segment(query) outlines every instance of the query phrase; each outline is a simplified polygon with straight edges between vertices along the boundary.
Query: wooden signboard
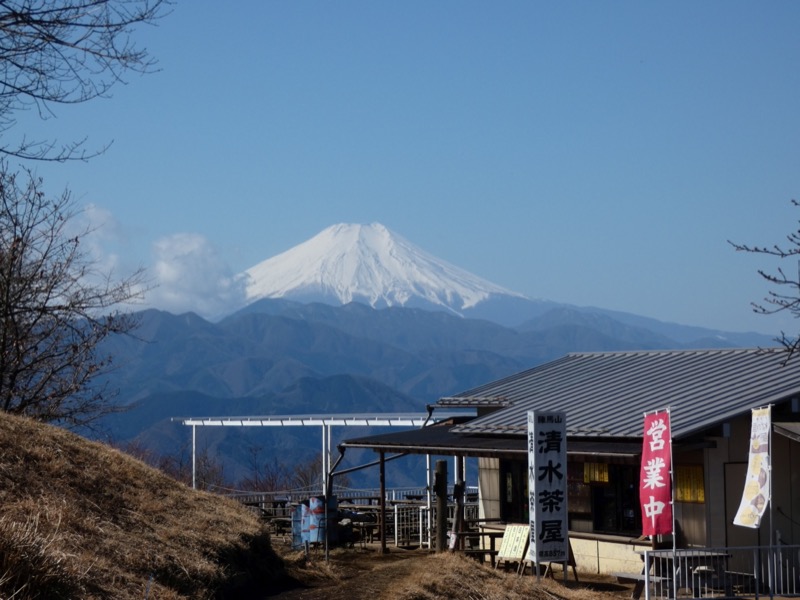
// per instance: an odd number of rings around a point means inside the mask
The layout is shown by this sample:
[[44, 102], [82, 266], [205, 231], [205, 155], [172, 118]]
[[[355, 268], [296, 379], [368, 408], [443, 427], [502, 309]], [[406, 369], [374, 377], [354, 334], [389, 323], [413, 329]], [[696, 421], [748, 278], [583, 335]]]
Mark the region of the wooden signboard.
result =
[[529, 525], [507, 525], [502, 539], [500, 548], [497, 557], [497, 565], [502, 561], [521, 563], [525, 557], [529, 540], [529, 533], [530, 529]]

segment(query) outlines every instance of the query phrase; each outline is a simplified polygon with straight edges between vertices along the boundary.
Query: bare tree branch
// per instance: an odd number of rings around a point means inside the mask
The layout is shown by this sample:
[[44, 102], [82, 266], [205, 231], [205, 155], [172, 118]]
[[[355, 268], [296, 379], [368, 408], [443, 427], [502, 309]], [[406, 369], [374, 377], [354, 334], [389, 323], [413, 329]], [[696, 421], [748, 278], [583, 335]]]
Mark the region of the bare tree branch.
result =
[[[155, 70], [155, 62], [144, 49], [136, 47], [130, 37], [141, 24], [153, 24], [164, 15], [169, 0], [0, 0], [0, 139], [6, 137], [16, 124], [16, 115], [19, 111], [35, 110], [42, 119], [54, 115], [54, 105], [80, 103], [108, 95], [113, 86], [125, 82], [124, 75], [130, 72], [147, 73]], [[31, 140], [24, 136], [17, 142], [0, 141], [0, 153], [24, 159], [56, 161], [85, 160], [104, 150], [88, 151], [84, 146], [85, 140], [59, 144], [52, 140]]]
[[[728, 240], [735, 250], [774, 257], [783, 260], [797, 258], [798, 262], [794, 270], [795, 275], [791, 275], [782, 267], [778, 266], [774, 272], [758, 270], [758, 274], [771, 285], [777, 288], [768, 292], [767, 297], [760, 303], [756, 302], [750, 303], [755, 313], [769, 315], [783, 312], [787, 312], [796, 318], [800, 317], [800, 229], [786, 235], [786, 245], [760, 246], [754, 246], [736, 243]], [[800, 336], [793, 337], [782, 330], [780, 334], [775, 340], [786, 354], [786, 362], [794, 355], [800, 351]], [[793, 199], [792, 204], [796, 207], [800, 207], [800, 203]]]
[[108, 336], [131, 332], [138, 324], [132, 313], [119, 311], [118, 306], [141, 299], [148, 287], [141, 269], [126, 278], [115, 280], [110, 273], [100, 276], [95, 265], [81, 248], [81, 240], [90, 230], [74, 235], [68, 233], [68, 226], [76, 214], [68, 192], [52, 200], [42, 192], [42, 181], [28, 171], [11, 175], [0, 161], [0, 410], [74, 426], [87, 424], [111, 410], [110, 390], [92, 383], [112, 366], [112, 357], [98, 354], [98, 346]]

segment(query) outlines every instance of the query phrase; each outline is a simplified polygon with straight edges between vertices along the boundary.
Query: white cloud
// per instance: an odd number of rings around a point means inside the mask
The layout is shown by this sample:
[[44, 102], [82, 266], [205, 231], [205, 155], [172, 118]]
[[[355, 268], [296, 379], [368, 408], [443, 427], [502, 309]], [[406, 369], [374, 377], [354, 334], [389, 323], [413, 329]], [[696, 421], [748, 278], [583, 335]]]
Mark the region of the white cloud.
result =
[[93, 204], [87, 204], [76, 216], [75, 226], [80, 227], [81, 231], [76, 231], [75, 234], [81, 234], [81, 242], [90, 260], [102, 273], [112, 273], [118, 270], [122, 261], [117, 249], [127, 243], [120, 225], [108, 210]]
[[245, 297], [244, 279], [233, 272], [221, 257], [218, 251], [204, 236], [194, 233], [177, 233], [160, 239], [153, 244], [154, 263], [148, 272], [153, 277], [156, 287], [147, 294], [146, 304], [175, 313], [192, 311], [206, 318], [218, 317], [243, 305]]
[[[140, 279], [133, 274], [141, 270], [141, 263], [135, 265], [131, 258], [134, 249], [122, 226], [114, 217], [111, 212], [94, 204], [89, 204], [77, 208], [74, 214], [65, 224], [64, 234], [71, 237], [78, 237], [80, 241], [81, 265], [88, 268], [84, 275], [86, 283], [102, 288], [110, 282], [118, 283], [131, 278]], [[140, 308], [140, 301], [134, 301], [123, 307], [135, 309]], [[142, 285], [146, 286], [147, 282], [143, 280]]]

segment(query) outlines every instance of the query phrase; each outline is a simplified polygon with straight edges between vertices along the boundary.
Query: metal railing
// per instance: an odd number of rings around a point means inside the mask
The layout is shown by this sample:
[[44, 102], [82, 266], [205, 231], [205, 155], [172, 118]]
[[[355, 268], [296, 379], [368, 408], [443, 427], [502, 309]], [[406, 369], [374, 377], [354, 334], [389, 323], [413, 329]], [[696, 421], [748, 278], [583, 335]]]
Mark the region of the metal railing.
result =
[[[258, 507], [270, 514], [277, 516], [284, 516], [282, 509], [306, 500], [310, 497], [319, 495], [313, 490], [303, 489], [263, 492], [247, 492], [243, 491], [227, 494], [227, 496], [249, 506]], [[337, 497], [339, 503], [349, 503], [357, 505], [376, 505], [380, 503], [381, 496], [379, 489], [372, 489], [334, 488], [333, 494]], [[386, 491], [386, 502], [391, 503], [399, 503], [405, 500], [414, 501], [419, 501], [427, 498], [427, 489], [423, 487], [410, 487], [406, 488], [393, 488]], [[468, 486], [465, 490], [465, 497], [476, 498], [478, 493], [477, 486]], [[453, 494], [453, 489], [451, 485], [448, 489], [449, 496]]]
[[745, 596], [757, 599], [763, 596], [800, 596], [800, 546], [778, 545], [772, 547], [762, 546], [644, 550], [644, 586], [646, 600], [652, 597], [669, 598], [709, 598]]
[[[411, 546], [416, 545], [430, 548], [434, 546], [434, 525], [436, 521], [436, 506], [430, 508], [426, 506], [417, 504], [406, 504], [398, 503], [393, 508], [393, 515], [394, 519], [393, 528], [395, 546]], [[469, 502], [464, 504], [464, 517], [466, 522], [478, 520], [479, 511], [477, 502]], [[455, 518], [456, 505], [451, 503], [447, 506], [449, 528], [451, 528]]]
[[[389, 541], [393, 539], [395, 546], [409, 546], [432, 547], [436, 507], [427, 505], [427, 489], [423, 487], [413, 488], [393, 488], [386, 491], [387, 511], [387, 518], [384, 530]], [[265, 519], [291, 519], [296, 505], [315, 495], [308, 490], [292, 490], [290, 491], [260, 492], [230, 494], [231, 497], [258, 510]], [[369, 509], [372, 520], [379, 516], [375, 511], [381, 500], [380, 491], [375, 489], [334, 489], [340, 510], [358, 512]], [[464, 504], [465, 517], [467, 521], [478, 519], [477, 487], [469, 486], [465, 490], [465, 498], [470, 499]], [[452, 524], [455, 516], [456, 507], [454, 503], [448, 502], [448, 523]], [[451, 486], [448, 490], [448, 495], [452, 496], [453, 490]]]

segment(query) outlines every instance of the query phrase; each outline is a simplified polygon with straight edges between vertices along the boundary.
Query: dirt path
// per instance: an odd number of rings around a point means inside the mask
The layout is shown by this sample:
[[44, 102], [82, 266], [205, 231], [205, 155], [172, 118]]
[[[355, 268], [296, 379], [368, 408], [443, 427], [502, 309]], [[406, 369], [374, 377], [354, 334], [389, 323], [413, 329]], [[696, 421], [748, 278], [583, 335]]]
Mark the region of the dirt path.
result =
[[597, 577], [567, 586], [549, 579], [537, 585], [535, 578], [528, 576], [519, 577], [511, 572], [503, 583], [501, 571], [493, 571], [470, 559], [451, 557], [450, 562], [436, 559], [428, 550], [409, 550], [392, 547], [384, 555], [376, 545], [367, 549], [337, 549], [331, 552], [327, 561], [323, 553], [312, 553], [307, 562], [301, 554], [289, 554], [285, 556], [297, 581], [297, 586], [273, 592], [265, 598], [284, 600], [392, 600], [410, 598], [452, 598], [469, 597], [494, 599], [517, 598], [538, 598], [542, 600], [626, 600], [630, 597], [630, 587], [618, 585], [607, 578]]
[[377, 600], [389, 588], [423, 570], [428, 562], [430, 555], [427, 551], [391, 549], [387, 554], [382, 555], [379, 550], [370, 548], [366, 550], [356, 549], [340, 550], [332, 551], [328, 563], [322, 554], [312, 554], [308, 565], [303, 567], [300, 576], [302, 584], [292, 589], [283, 590], [267, 597], [284, 600]]

